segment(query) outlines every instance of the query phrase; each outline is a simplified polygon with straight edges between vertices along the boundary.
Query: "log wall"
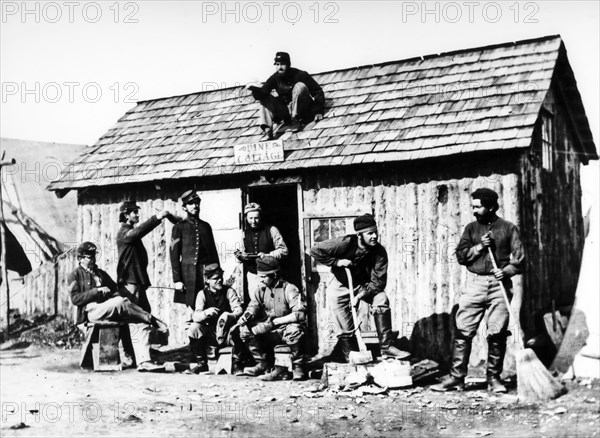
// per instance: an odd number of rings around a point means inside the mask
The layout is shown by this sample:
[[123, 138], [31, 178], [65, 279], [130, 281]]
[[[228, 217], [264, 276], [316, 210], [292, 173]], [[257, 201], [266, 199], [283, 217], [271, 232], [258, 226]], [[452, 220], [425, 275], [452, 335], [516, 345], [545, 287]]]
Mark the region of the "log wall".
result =
[[543, 108], [552, 118], [554, 143], [553, 147], [552, 172], [543, 168], [542, 158], [541, 123], [539, 119], [531, 146], [521, 157], [521, 166], [522, 182], [521, 186], [523, 237], [527, 253], [527, 271], [524, 277], [526, 290], [530, 293], [525, 295], [523, 305], [523, 315], [527, 315], [523, 322], [525, 333], [531, 335], [545, 330], [541, 322], [542, 314], [551, 309], [553, 300], [556, 308], [573, 305], [577, 285], [585, 236], [583, 224], [581, 201], [580, 167], [581, 161], [577, 153], [577, 143], [560, 95], [554, 86], [543, 103]]

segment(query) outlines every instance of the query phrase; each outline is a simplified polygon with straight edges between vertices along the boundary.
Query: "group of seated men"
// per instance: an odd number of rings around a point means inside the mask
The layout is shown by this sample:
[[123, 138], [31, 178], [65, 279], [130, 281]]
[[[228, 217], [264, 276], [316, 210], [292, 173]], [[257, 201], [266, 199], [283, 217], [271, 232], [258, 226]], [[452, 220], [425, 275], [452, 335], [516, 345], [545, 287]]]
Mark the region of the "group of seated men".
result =
[[[291, 377], [286, 368], [276, 367], [266, 375], [269, 353], [276, 344], [287, 344], [290, 350], [293, 367], [293, 379], [299, 380], [305, 377], [302, 345], [306, 315], [306, 303], [297, 287], [281, 278], [279, 261], [269, 256], [256, 260], [259, 286], [253, 291], [250, 302], [245, 310], [236, 291], [223, 281], [223, 272], [219, 264], [211, 264], [204, 267], [205, 287], [196, 295], [196, 304], [188, 330], [192, 358], [191, 371], [197, 373], [208, 371], [207, 348], [232, 345], [232, 373], [236, 375], [263, 376], [263, 380], [278, 380]], [[106, 272], [96, 266], [96, 245], [90, 242], [83, 242], [77, 250], [79, 265], [70, 275], [68, 280], [72, 302], [78, 307], [77, 323], [105, 321], [118, 321], [133, 324], [130, 329], [136, 362], [140, 371], [161, 371], [163, 367], [151, 362], [149, 336], [151, 326], [164, 333], [169, 333], [166, 324], [138, 306], [126, 288], [118, 287]], [[243, 352], [253, 359], [254, 366], [242, 367]]]

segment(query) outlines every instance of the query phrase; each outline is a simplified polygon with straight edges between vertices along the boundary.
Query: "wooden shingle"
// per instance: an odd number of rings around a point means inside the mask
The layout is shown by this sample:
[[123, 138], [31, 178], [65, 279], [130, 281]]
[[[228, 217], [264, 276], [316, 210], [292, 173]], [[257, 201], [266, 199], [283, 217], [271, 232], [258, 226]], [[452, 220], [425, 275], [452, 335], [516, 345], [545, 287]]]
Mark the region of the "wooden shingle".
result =
[[[410, 160], [479, 151], [528, 147], [542, 102], [549, 88], [560, 58], [566, 59], [566, 51], [559, 36], [439, 54], [376, 65], [370, 65], [316, 74], [315, 78], [326, 91], [326, 110], [324, 120], [310, 124], [300, 133], [286, 133], [281, 137], [286, 155], [283, 162], [236, 166], [233, 160], [233, 145], [257, 142], [262, 134], [257, 124], [259, 106], [242, 86], [139, 102], [136, 107], [128, 111], [83, 155], [57, 180], [50, 184], [49, 189], [64, 189], [124, 183], [124, 175], [135, 175], [136, 182], [272, 170], [296, 169], [313, 166], [343, 165]], [[575, 103], [578, 112], [572, 116], [586, 133], [585, 144], [590, 157], [598, 158], [581, 103]], [[574, 80], [567, 86], [576, 91]]]

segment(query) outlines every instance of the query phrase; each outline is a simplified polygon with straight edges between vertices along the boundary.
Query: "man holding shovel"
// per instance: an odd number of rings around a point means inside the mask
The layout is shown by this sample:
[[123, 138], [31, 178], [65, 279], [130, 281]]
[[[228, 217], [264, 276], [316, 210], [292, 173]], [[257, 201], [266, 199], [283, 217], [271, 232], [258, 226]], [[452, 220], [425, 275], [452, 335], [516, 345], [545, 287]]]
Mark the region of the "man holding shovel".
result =
[[[356, 234], [331, 239], [318, 243], [311, 248], [310, 254], [317, 262], [330, 267], [333, 277], [327, 288], [327, 299], [331, 304], [340, 332], [336, 347], [329, 357], [315, 358], [311, 361], [334, 361], [337, 349], [341, 355], [340, 360], [348, 363], [351, 351], [357, 351], [354, 325], [351, 306], [357, 306], [361, 299], [371, 305], [371, 313], [373, 314], [383, 356], [402, 359], [408, 357], [410, 353], [400, 350], [393, 345], [391, 314], [388, 296], [384, 291], [387, 281], [388, 258], [386, 250], [378, 241], [378, 231], [374, 217], [369, 213], [354, 219], [354, 229]], [[351, 282], [355, 289], [355, 301], [351, 302], [348, 277], [346, 271], [347, 267], [351, 274]]]
[[[464, 380], [467, 374], [472, 341], [487, 309], [488, 313], [487, 329], [488, 353], [487, 374], [488, 390], [499, 393], [507, 392], [500, 379], [506, 348], [506, 341], [508, 334], [509, 314], [501, 281], [509, 291], [512, 285], [509, 278], [520, 273], [524, 258], [524, 249], [516, 226], [496, 215], [498, 208], [498, 194], [491, 189], [479, 188], [471, 194], [471, 204], [476, 221], [469, 223], [466, 227], [456, 250], [457, 261], [468, 268], [467, 287], [460, 297], [456, 317], [456, 330], [450, 374], [443, 379], [441, 383], [431, 388], [438, 391], [459, 390], [464, 389]], [[494, 268], [493, 254], [496, 259], [498, 268]]]

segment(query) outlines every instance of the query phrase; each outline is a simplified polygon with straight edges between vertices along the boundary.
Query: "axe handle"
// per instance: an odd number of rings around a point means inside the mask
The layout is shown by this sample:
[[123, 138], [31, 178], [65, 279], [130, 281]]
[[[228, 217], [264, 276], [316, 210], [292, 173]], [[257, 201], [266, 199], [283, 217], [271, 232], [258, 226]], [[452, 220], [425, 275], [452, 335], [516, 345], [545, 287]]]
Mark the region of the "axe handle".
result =
[[349, 269], [346, 266], [345, 270], [348, 281], [348, 285], [350, 293], [350, 298], [351, 300], [350, 305], [352, 313], [353, 322], [355, 329], [355, 334], [360, 351], [367, 351], [366, 345], [363, 339], [359, 328], [358, 321], [357, 313], [354, 304], [355, 297], [354, 292], [352, 277]]

